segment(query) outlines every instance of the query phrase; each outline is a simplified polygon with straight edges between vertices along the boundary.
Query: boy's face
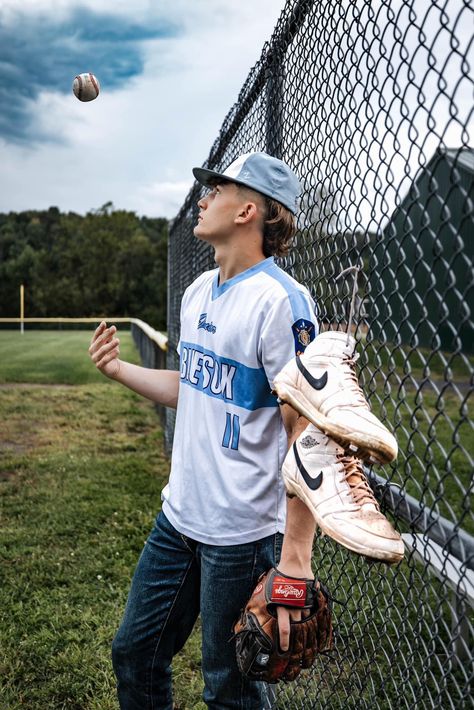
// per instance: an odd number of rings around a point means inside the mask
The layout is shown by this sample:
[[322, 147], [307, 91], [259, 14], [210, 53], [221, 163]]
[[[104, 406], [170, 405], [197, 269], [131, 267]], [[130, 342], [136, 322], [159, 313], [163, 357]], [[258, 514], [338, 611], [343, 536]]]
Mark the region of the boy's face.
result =
[[216, 243], [230, 237], [235, 229], [235, 220], [238, 216], [245, 202], [236, 185], [232, 183], [224, 183], [217, 185], [208, 192], [198, 203], [200, 210], [197, 224], [194, 228], [194, 233], [196, 237], [210, 243]]

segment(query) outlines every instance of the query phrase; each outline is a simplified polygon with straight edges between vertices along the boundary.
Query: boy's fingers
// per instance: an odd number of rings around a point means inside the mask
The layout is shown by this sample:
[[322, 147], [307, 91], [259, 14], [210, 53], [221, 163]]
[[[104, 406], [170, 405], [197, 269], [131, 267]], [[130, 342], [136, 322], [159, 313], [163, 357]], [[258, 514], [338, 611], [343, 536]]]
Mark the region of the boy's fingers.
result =
[[113, 339], [103, 344], [97, 352], [99, 359], [105, 354], [106, 354], [119, 345], [119, 340], [117, 339]]
[[93, 336], [92, 340], [93, 340], [103, 331], [106, 326], [106, 325], [105, 321], [102, 321], [95, 330]]
[[289, 645], [290, 627], [290, 619], [288, 611], [285, 607], [277, 606], [278, 627], [279, 633], [279, 642], [281, 650], [284, 651], [288, 650]]
[[282, 651], [287, 651], [289, 647], [291, 629], [290, 628], [290, 621], [299, 621], [303, 618], [302, 611], [299, 609], [288, 608], [280, 606], [277, 606], [277, 612], [279, 636], [279, 641]]
[[96, 364], [98, 368], [102, 368], [119, 355], [119, 349], [115, 348], [112, 352], [105, 354], [101, 360], [96, 363]]
[[103, 324], [101, 323], [95, 330], [92, 336], [89, 348], [90, 353], [91, 349], [97, 340], [100, 336], [103, 330]]
[[99, 347], [93, 348], [91, 346], [91, 358], [96, 364], [107, 354], [118, 346], [120, 341], [118, 339], [114, 339], [105, 343]]
[[107, 341], [117, 330], [115, 326], [111, 326], [110, 328], [97, 332], [99, 328], [94, 335], [89, 348], [89, 352], [93, 352], [97, 350], [100, 346], [107, 342]]

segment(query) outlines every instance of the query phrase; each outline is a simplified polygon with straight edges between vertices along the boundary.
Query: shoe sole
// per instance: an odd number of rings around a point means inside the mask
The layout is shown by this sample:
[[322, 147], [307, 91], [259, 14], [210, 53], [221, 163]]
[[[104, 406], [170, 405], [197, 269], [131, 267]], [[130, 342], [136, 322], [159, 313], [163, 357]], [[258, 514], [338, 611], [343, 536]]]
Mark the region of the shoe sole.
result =
[[390, 446], [381, 441], [376, 442], [363, 433], [347, 429], [335, 423], [316, 410], [298, 389], [298, 399], [293, 394], [284, 384], [275, 382], [274, 391], [281, 401], [289, 404], [321, 431], [335, 441], [348, 453], [371, 463], [387, 464], [396, 459], [396, 454]]
[[287, 480], [283, 474], [284, 485], [289, 496], [297, 496], [307, 506], [321, 531], [352, 552], [365, 557], [370, 561], [382, 561], [387, 564], [392, 565], [400, 563], [404, 556], [404, 552], [390, 552], [386, 550], [370, 548], [361, 544], [357, 544], [354, 540], [346, 538], [326, 526], [324, 519], [321, 518], [313, 507], [311, 500], [306, 494], [304, 489], [296, 482], [293, 479]]

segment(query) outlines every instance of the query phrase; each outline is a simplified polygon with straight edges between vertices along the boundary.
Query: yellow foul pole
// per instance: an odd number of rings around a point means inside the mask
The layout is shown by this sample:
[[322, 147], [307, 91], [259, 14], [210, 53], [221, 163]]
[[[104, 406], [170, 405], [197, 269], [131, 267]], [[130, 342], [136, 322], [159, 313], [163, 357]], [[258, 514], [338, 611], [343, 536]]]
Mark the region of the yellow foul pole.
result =
[[20, 328], [22, 335], [24, 332], [24, 286], [22, 283], [20, 286]]

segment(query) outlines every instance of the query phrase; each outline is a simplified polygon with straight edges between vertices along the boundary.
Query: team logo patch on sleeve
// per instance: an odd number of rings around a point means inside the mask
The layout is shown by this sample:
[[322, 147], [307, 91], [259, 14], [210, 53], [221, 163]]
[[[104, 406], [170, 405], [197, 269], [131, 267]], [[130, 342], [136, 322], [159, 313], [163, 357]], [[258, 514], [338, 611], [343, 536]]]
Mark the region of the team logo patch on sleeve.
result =
[[313, 341], [315, 336], [315, 327], [312, 322], [304, 319], [298, 319], [292, 326], [295, 344], [295, 354], [298, 355], [302, 354], [309, 343]]

